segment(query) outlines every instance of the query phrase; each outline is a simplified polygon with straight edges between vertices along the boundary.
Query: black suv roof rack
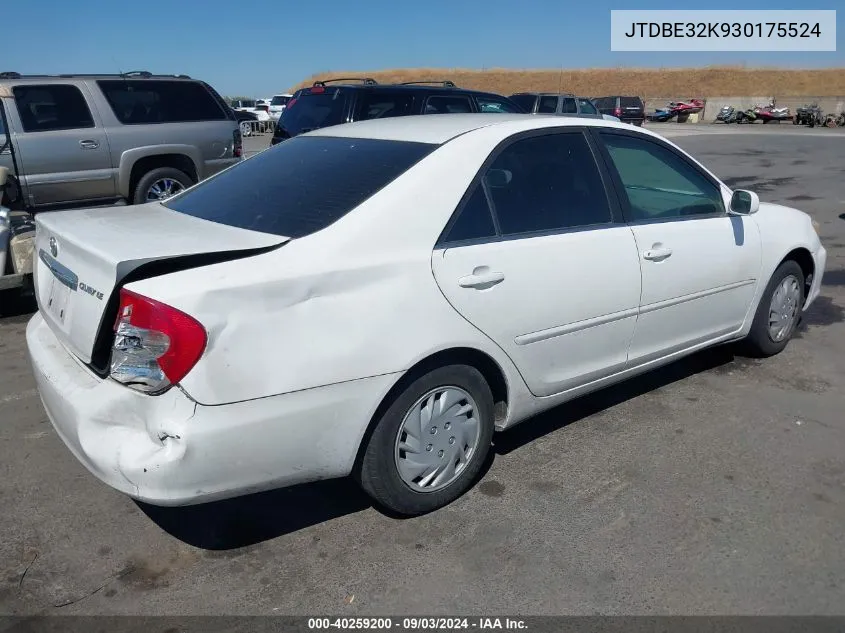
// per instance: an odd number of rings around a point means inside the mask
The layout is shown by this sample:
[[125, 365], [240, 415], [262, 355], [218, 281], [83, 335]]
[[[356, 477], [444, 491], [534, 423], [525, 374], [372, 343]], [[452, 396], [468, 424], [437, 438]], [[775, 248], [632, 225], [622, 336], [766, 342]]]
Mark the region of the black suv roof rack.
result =
[[315, 81], [312, 86], [324, 86], [328, 83], [351, 81], [359, 81], [366, 85], [377, 85], [376, 79], [370, 78], [366, 78], [353, 77], [349, 78], [337, 78]]
[[414, 81], [402, 82], [397, 85], [424, 85], [435, 84], [440, 85], [444, 87], [453, 88], [457, 86], [453, 81], [449, 80], [429, 80], [427, 81]]

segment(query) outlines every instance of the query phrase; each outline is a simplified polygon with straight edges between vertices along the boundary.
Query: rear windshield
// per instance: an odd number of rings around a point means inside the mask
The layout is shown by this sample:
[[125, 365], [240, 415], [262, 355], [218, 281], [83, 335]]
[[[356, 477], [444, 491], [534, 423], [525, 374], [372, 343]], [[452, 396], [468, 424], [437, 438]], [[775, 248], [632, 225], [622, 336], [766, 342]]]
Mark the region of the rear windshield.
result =
[[643, 103], [639, 97], [620, 97], [620, 107], [624, 108], [628, 107], [632, 107], [641, 108]]
[[321, 93], [302, 92], [292, 107], [285, 107], [278, 125], [291, 136], [312, 130], [339, 124], [345, 122], [347, 96], [350, 92], [339, 89], [328, 89]]
[[436, 148], [433, 144], [367, 139], [301, 136], [285, 141], [199, 184], [192, 189], [167, 201], [165, 207], [191, 216], [235, 227], [295, 238], [302, 237], [323, 229], [338, 220], [395, 179]]

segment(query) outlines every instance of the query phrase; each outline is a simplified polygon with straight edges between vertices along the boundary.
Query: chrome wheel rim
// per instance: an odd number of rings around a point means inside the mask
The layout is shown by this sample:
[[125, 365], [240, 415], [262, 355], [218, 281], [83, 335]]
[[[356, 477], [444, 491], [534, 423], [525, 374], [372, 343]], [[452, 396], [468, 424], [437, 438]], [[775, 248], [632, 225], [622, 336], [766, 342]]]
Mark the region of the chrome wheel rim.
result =
[[789, 275], [782, 280], [773, 293], [770, 304], [769, 313], [768, 329], [771, 340], [777, 343], [786, 339], [793, 329], [800, 307], [801, 290], [798, 279], [793, 275]]
[[414, 491], [428, 493], [443, 489], [459, 478], [476, 453], [481, 431], [477, 404], [469, 393], [457, 386], [443, 386], [432, 390], [417, 400], [404, 417], [395, 441], [395, 464], [401, 480]]
[[252, 127], [250, 123], [245, 121], [240, 124], [241, 132], [243, 136], [250, 136], [252, 131]]
[[146, 197], [147, 201], [153, 201], [164, 200], [184, 190], [184, 186], [179, 182], [171, 178], [161, 178], [153, 183], [149, 189]]

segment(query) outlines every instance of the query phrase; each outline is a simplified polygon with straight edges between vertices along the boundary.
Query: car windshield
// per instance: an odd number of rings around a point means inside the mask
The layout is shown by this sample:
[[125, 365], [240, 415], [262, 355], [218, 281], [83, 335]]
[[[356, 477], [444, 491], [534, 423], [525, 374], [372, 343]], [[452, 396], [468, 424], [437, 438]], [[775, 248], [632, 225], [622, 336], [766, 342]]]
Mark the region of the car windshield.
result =
[[288, 96], [274, 96], [271, 101], [270, 105], [278, 106], [279, 105], [286, 105], [291, 98]]
[[395, 179], [436, 148], [434, 144], [368, 139], [300, 136], [284, 142], [228, 169], [164, 203], [166, 207], [184, 214], [235, 227], [295, 238], [302, 237], [323, 229], [338, 220]]

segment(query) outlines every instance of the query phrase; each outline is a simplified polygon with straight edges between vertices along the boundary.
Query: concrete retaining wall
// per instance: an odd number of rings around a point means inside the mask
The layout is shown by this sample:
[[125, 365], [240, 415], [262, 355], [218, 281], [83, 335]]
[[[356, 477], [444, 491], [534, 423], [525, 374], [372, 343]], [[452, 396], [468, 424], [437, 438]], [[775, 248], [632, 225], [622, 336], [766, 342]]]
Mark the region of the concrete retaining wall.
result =
[[[765, 106], [769, 104], [773, 97], [769, 96], [713, 97], [688, 97], [651, 97], [644, 99], [647, 114], [652, 112], [656, 109], [661, 108], [671, 101], [685, 101], [691, 98], [699, 98], [705, 101], [705, 107], [701, 114], [700, 122], [712, 122], [718, 114], [722, 106], [731, 105], [738, 109], [747, 109], [758, 105]], [[845, 96], [831, 97], [775, 97], [777, 107], [789, 107], [793, 115], [797, 108], [809, 103], [817, 103], [825, 114], [832, 113], [838, 114], [845, 111]]]

